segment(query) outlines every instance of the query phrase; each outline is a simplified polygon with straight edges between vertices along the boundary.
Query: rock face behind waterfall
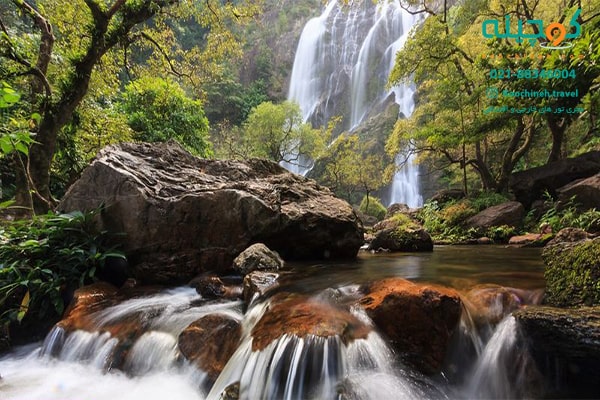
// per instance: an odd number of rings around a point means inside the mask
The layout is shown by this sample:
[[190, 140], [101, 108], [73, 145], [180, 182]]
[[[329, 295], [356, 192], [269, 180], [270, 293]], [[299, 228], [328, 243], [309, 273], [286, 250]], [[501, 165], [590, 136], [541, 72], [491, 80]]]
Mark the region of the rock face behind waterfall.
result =
[[61, 211], [87, 210], [106, 205], [99, 218], [101, 229], [125, 233], [123, 241], [135, 277], [147, 282], [170, 283], [185, 282], [205, 270], [219, 271], [230, 268], [234, 258], [252, 243], [262, 242], [286, 259], [350, 258], [355, 256], [363, 240], [362, 230], [351, 206], [311, 180], [290, 173], [273, 162], [255, 159], [243, 162], [198, 159], [190, 154], [177, 144], [172, 142], [160, 144], [121, 144], [103, 149], [77, 182], [68, 191], [59, 207]]
[[435, 373], [439, 371], [444, 360], [451, 335], [459, 322], [461, 311], [461, 301], [458, 293], [451, 289], [430, 285], [416, 284], [401, 278], [389, 278], [370, 285], [367, 289], [367, 295], [360, 300], [360, 304], [366, 311], [381, 332], [389, 338], [393, 346], [405, 361], [413, 365], [421, 371], [427, 374]]

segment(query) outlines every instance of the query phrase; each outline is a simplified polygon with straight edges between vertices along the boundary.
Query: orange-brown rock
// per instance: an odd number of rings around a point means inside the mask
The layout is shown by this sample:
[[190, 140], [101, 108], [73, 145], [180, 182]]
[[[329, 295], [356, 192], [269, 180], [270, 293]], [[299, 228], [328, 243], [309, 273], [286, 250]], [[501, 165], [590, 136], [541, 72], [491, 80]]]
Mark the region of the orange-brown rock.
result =
[[93, 284], [85, 286], [75, 290], [73, 297], [63, 316], [62, 320], [58, 324], [69, 330], [81, 329], [90, 330], [94, 330], [90, 315], [116, 303], [117, 288], [111, 284], [104, 282], [98, 282]]
[[553, 236], [551, 233], [547, 234], [537, 233], [529, 233], [529, 234], [514, 236], [510, 238], [508, 244], [511, 245], [515, 245], [527, 247], [543, 247], [547, 242], [551, 240]]
[[389, 278], [370, 285], [367, 289], [367, 293], [359, 302], [382, 333], [386, 335], [392, 345], [400, 354], [405, 362], [409, 363], [424, 373], [430, 374], [439, 371], [445, 357], [449, 340], [451, 335], [458, 324], [461, 312], [461, 301], [459, 295], [455, 290], [438, 286], [425, 284], [416, 284], [401, 278]]
[[366, 338], [371, 329], [348, 311], [327, 303], [319, 301], [303, 296], [289, 296], [285, 294], [279, 294], [272, 299], [272, 304], [252, 330], [253, 344], [253, 351], [261, 351], [272, 342], [285, 334], [291, 334], [301, 337], [312, 335], [325, 337], [338, 336], [346, 343], [359, 338]]
[[120, 290], [108, 283], [104, 282], [99, 282], [85, 286], [76, 290], [72, 300], [64, 314], [62, 320], [56, 324], [62, 327], [68, 332], [80, 329], [92, 332], [96, 331], [109, 332], [112, 336], [129, 343], [142, 334], [144, 330], [145, 324], [142, 318], [135, 315], [129, 315], [121, 320], [114, 320], [99, 327], [98, 322], [95, 318], [98, 312], [129, 298], [147, 294], [156, 291], [157, 287], [141, 287], [127, 288]]
[[216, 380], [228, 361], [235, 351], [241, 337], [241, 327], [239, 322], [227, 316], [218, 314], [214, 314], [203, 317], [189, 325], [180, 335], [178, 341], [179, 350], [185, 358], [196, 364], [200, 369], [206, 372], [211, 380]]
[[521, 298], [518, 294], [509, 288], [496, 285], [479, 285], [468, 291], [463, 299], [472, 318], [477, 325], [490, 324], [496, 324], [507, 314], [517, 309], [525, 303], [525, 299]]

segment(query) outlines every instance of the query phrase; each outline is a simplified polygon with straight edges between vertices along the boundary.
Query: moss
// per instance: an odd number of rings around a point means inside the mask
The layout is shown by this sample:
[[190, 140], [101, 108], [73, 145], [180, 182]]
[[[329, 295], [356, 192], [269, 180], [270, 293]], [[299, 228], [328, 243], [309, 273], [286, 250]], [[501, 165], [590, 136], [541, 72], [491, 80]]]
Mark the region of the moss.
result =
[[359, 210], [364, 214], [375, 217], [380, 222], [385, 216], [387, 211], [386, 207], [382, 204], [378, 198], [374, 197], [369, 197], [368, 207], [367, 204], [367, 199], [365, 195], [360, 203]]
[[595, 305], [600, 305], [600, 237], [593, 240], [574, 243], [561, 243], [547, 247], [542, 254], [547, 267], [545, 271], [546, 287], [546, 302], [551, 305], [560, 306]]

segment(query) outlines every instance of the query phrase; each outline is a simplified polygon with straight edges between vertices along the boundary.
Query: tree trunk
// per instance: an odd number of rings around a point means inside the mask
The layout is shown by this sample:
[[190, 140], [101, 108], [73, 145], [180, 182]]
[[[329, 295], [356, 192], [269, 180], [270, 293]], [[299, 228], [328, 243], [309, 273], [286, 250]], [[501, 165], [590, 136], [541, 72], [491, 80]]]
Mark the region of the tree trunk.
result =
[[550, 153], [547, 160], [547, 163], [554, 162], [559, 160], [563, 158], [563, 154], [562, 150], [565, 128], [566, 130], [566, 125], [564, 119], [560, 122], [556, 120], [553, 116], [547, 117], [547, 123], [551, 133], [552, 139], [552, 145]]

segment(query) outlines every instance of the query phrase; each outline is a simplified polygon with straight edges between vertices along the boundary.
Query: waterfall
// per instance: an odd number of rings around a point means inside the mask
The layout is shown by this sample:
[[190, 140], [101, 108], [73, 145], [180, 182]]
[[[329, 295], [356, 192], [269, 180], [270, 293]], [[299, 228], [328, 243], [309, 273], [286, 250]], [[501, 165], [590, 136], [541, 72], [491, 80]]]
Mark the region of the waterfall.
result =
[[[227, 387], [239, 382], [239, 396], [244, 399], [284, 399], [288, 400], [311, 399], [332, 399], [337, 398], [371, 400], [394, 398], [411, 399], [421, 399], [431, 397], [423, 390], [402, 371], [397, 370], [393, 353], [380, 335], [372, 330], [365, 339], [358, 339], [345, 344], [339, 336], [326, 337], [311, 335], [301, 337], [291, 334], [285, 334], [260, 351], [252, 351], [253, 340], [250, 333], [269, 305], [269, 301], [255, 305], [249, 312], [243, 326], [244, 334], [242, 342], [227, 364], [208, 395], [206, 400], [218, 400]], [[356, 308], [352, 312], [361, 320], [373, 323], [362, 309]]]
[[[308, 21], [301, 34], [295, 56], [288, 95], [288, 99], [297, 102], [300, 106], [304, 120], [310, 122], [315, 126], [324, 126], [333, 116], [343, 116], [343, 129], [350, 130], [356, 128], [370, 116], [371, 112], [392, 94], [399, 107], [401, 116], [409, 117], [413, 110], [413, 88], [408, 83], [389, 89], [385, 87], [395, 60], [395, 56], [407, 40], [411, 28], [419, 18], [402, 9], [398, 0], [381, 2], [363, 1], [351, 1], [348, 6], [341, 5], [335, 0], [330, 0], [321, 15]], [[415, 207], [422, 205], [422, 198], [419, 193], [419, 171], [413, 156], [405, 165], [400, 165], [393, 179], [388, 204], [399, 202]], [[297, 165], [281, 164], [293, 172], [305, 174], [308, 170]]]

